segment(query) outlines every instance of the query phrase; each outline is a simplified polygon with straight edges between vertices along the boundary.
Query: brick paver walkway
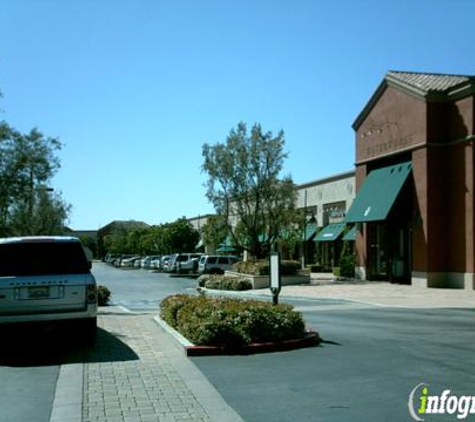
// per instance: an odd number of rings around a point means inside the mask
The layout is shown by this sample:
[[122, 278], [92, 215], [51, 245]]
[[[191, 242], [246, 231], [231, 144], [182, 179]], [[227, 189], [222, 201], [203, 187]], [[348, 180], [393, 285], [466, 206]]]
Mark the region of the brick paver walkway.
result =
[[175, 368], [173, 362], [163, 350], [166, 335], [151, 321], [152, 315], [116, 314], [99, 315], [99, 326], [103, 329], [99, 332], [96, 346], [87, 354], [84, 375], [83, 422], [106, 422], [191, 421], [209, 421], [210, 417]]

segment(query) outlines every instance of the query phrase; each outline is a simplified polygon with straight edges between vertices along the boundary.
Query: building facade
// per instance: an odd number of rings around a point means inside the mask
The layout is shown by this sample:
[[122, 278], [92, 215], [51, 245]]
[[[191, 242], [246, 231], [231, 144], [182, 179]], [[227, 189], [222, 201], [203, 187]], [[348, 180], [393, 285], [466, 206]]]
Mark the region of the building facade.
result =
[[475, 188], [474, 167], [475, 78], [471, 76], [430, 74], [406, 72], [389, 72], [353, 124], [356, 135], [356, 181], [357, 195], [346, 217], [346, 222], [357, 224], [356, 246], [359, 278], [371, 280], [388, 280], [423, 287], [449, 287], [473, 289], [475, 268], [474, 255], [474, 192]]
[[337, 266], [343, 244], [342, 241], [344, 233], [347, 229], [344, 219], [349, 208], [355, 196], [355, 171], [350, 171], [302, 184], [297, 185], [297, 200], [296, 207], [304, 211], [306, 223], [301, 253], [303, 265], [314, 264], [320, 264], [327, 269]]

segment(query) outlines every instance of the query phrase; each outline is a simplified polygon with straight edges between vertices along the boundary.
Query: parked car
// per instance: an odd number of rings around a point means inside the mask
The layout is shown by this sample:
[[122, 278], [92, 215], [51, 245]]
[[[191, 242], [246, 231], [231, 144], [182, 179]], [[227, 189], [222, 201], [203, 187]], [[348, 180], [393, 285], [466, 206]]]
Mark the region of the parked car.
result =
[[154, 255], [150, 256], [147, 256], [142, 259], [140, 263], [141, 268], [148, 269], [153, 267], [152, 263], [157, 260], [160, 260], [160, 256], [158, 255]]
[[185, 272], [192, 273], [197, 271], [198, 267], [198, 262], [202, 254], [200, 253], [180, 253], [178, 254], [174, 254], [171, 259], [168, 265], [167, 270], [169, 272]]
[[171, 260], [172, 256], [170, 255], [164, 255], [166, 256], [162, 256], [159, 260], [156, 261], [156, 268], [162, 270], [162, 271], [166, 271], [168, 270], [168, 266]]
[[93, 340], [96, 334], [97, 310], [97, 291], [96, 282], [90, 271], [91, 265], [87, 260], [84, 250], [79, 239], [72, 237], [24, 237], [0, 239], [0, 327], [20, 323], [54, 322], [58, 323], [62, 321], [74, 322], [88, 339]]
[[117, 258], [119, 258], [119, 255], [115, 254], [107, 253], [103, 260], [104, 262], [112, 265]]
[[141, 258], [138, 256], [129, 256], [125, 258], [123, 257], [120, 264], [121, 267], [133, 267], [135, 261]]
[[198, 266], [198, 273], [203, 274], [222, 274], [226, 271], [232, 270], [232, 265], [239, 261], [238, 257], [233, 256], [215, 255], [205, 255], [200, 258]]

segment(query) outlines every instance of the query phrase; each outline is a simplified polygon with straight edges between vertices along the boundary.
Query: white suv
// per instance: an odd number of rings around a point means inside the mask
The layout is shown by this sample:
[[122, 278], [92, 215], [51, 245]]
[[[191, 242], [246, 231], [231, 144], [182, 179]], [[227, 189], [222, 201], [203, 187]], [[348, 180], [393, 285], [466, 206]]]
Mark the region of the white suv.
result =
[[167, 269], [168, 272], [187, 273], [195, 273], [198, 267], [198, 262], [202, 254], [200, 253], [182, 253], [173, 255], [169, 262]]
[[89, 340], [95, 339], [97, 316], [97, 291], [96, 282], [90, 271], [91, 265], [87, 260], [82, 245], [76, 237], [24, 237], [0, 239], [0, 327], [10, 324], [37, 322], [60, 322], [69, 320], [80, 326], [82, 334]]
[[203, 274], [222, 274], [226, 271], [230, 271], [235, 263], [239, 261], [235, 256], [211, 255], [205, 255], [200, 258], [198, 266], [198, 273]]

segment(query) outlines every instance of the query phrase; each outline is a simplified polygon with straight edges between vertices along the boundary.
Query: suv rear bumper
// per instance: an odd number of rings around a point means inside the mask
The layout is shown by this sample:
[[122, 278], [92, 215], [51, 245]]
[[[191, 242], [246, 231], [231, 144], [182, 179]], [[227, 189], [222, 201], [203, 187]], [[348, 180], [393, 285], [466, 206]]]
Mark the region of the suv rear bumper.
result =
[[34, 322], [51, 322], [69, 320], [76, 320], [92, 318], [97, 318], [97, 304], [89, 304], [83, 311], [67, 312], [36, 313], [31, 314], [11, 315], [6, 315], [0, 316], [0, 326], [7, 324], [25, 323]]

